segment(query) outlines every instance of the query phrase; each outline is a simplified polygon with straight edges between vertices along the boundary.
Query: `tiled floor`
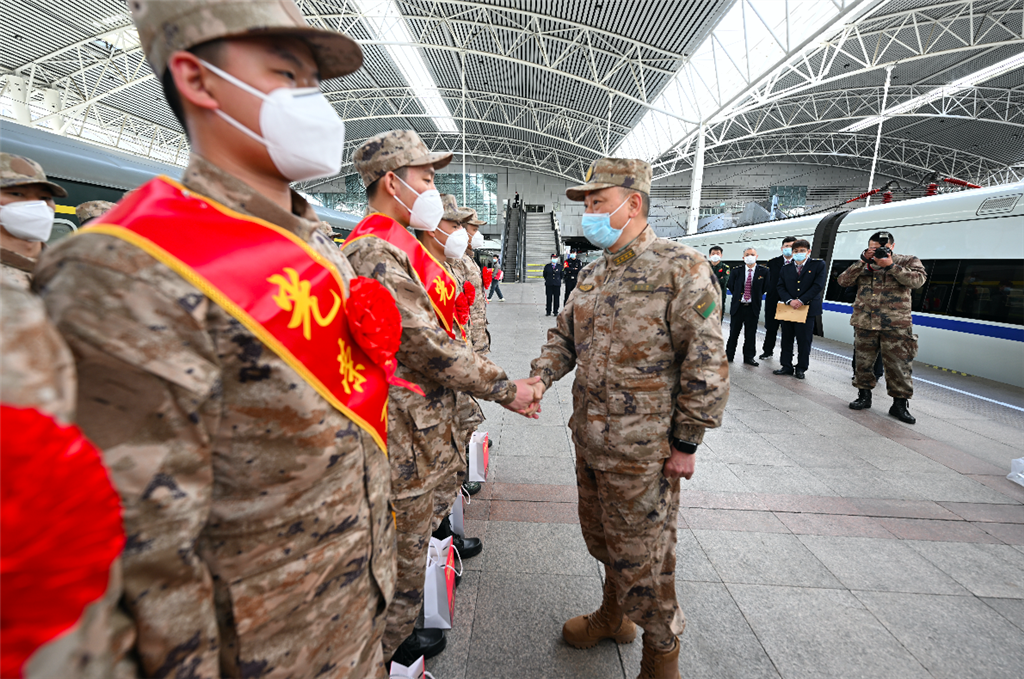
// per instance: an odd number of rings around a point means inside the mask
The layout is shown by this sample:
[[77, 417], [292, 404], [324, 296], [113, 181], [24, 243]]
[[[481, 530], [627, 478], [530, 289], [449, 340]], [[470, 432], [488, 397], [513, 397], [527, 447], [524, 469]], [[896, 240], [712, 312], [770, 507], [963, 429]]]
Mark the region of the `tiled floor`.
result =
[[[849, 347], [817, 338], [806, 382], [770, 375], [778, 361], [763, 361], [759, 368], [733, 364], [731, 396], [722, 428], [709, 433], [699, 453], [696, 476], [682, 487], [676, 591], [689, 623], [681, 640], [680, 669], [683, 677], [736, 678], [908, 677], [1014, 678], [1024, 677], [1024, 488], [1006, 481], [1010, 458], [1024, 456], [1024, 413], [944, 389], [942, 385], [1024, 407], [1024, 391], [915, 365], [918, 392], [911, 405], [919, 423], [909, 427], [885, 415], [889, 403], [880, 384], [874, 410], [849, 411]], [[571, 649], [560, 638], [561, 625], [567, 618], [593, 610], [600, 602], [602, 568], [587, 552], [578, 527], [573, 449], [566, 423], [571, 413], [571, 375], [546, 394], [541, 420], [527, 420], [489, 403], [482, 404], [494, 447], [488, 482], [466, 510], [468, 533], [484, 538], [484, 553], [465, 564], [467, 571], [457, 595], [455, 623], [446, 652], [427, 663], [436, 679], [558, 679], [570, 677], [632, 679], [639, 673], [640, 643], [619, 647], [608, 641], [586, 651]], [[494, 359], [514, 377], [525, 376], [554, 319], [544, 317], [542, 285], [503, 285], [507, 302], [492, 301], [488, 311]]]

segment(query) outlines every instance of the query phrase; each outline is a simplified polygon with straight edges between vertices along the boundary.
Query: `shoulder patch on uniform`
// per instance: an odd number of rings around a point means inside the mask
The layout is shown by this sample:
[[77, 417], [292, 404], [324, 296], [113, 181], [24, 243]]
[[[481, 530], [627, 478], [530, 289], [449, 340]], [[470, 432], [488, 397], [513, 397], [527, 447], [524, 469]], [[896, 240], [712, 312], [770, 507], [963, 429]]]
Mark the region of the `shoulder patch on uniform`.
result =
[[703, 294], [694, 306], [694, 309], [705, 319], [709, 317], [716, 307], [715, 294], [709, 290]]
[[633, 292], [653, 292], [656, 288], [655, 284], [647, 283], [645, 284], [636, 284], [631, 286], [630, 291]]
[[636, 257], [635, 251], [631, 248], [613, 258], [612, 262], [616, 265], [622, 264]]
[[577, 288], [584, 292], [588, 292], [594, 288], [594, 284], [588, 283], [578, 284]]

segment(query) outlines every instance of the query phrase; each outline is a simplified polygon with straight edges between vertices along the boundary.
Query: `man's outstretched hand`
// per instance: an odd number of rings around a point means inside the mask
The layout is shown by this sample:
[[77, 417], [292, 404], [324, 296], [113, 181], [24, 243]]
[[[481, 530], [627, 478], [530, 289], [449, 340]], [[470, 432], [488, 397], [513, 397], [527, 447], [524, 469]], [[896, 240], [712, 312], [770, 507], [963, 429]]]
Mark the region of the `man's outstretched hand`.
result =
[[513, 381], [517, 388], [516, 397], [512, 402], [503, 406], [508, 409], [533, 419], [538, 419], [540, 411], [540, 401], [543, 395], [545, 388], [539, 377], [533, 377]]

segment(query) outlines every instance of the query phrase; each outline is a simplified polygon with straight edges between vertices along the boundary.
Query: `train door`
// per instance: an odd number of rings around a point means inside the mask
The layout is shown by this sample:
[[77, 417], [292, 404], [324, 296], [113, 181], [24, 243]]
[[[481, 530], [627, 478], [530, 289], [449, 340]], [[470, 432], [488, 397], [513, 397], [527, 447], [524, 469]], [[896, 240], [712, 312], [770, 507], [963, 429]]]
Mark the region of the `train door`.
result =
[[[851, 211], [842, 211], [831, 213], [820, 220], [816, 227], [810, 257], [823, 260], [831, 280], [832, 273], [831, 268], [833, 251], [839, 226]], [[823, 336], [823, 316], [818, 316], [815, 321], [814, 335]]]

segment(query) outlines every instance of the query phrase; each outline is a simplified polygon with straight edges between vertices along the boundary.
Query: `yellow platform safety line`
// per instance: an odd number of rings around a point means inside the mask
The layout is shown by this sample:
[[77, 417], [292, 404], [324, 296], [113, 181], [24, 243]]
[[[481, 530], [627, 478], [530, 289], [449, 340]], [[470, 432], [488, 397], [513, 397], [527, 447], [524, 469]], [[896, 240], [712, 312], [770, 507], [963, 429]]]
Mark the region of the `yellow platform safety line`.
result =
[[966, 373], [950, 369], [935, 365], [927, 364], [923, 364], [928, 367], [936, 369], [961, 376], [969, 377], [973, 377], [975, 376]]

